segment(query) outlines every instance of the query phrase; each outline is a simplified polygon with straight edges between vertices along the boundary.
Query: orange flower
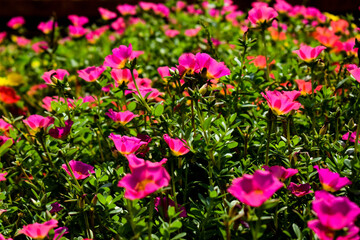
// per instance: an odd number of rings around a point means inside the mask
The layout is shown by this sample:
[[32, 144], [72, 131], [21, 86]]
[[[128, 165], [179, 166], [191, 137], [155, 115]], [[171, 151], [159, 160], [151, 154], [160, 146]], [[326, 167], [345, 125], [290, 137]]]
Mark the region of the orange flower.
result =
[[20, 96], [18, 96], [16, 92], [13, 88], [5, 86], [1, 86], [0, 89], [0, 101], [1, 101], [7, 104], [12, 104], [18, 102], [20, 100]]

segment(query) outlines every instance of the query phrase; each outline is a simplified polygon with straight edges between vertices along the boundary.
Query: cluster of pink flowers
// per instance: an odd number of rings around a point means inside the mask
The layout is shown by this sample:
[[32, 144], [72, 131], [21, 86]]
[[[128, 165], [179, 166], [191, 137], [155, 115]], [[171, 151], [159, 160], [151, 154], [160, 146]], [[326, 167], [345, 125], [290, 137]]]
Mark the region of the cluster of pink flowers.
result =
[[184, 76], [185, 74], [202, 73], [203, 70], [206, 70], [206, 77], [209, 79], [217, 79], [230, 74], [230, 70], [227, 68], [223, 62], [218, 62], [209, 55], [205, 53], [198, 53], [195, 55], [191, 53], [183, 53], [179, 58], [179, 64], [177, 67], [181, 76]]

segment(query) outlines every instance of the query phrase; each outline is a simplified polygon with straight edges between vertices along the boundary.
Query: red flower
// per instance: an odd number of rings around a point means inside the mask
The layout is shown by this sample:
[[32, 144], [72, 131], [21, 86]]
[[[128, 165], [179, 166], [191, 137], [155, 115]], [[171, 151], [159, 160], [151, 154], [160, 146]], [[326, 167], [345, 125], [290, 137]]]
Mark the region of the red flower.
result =
[[20, 96], [18, 96], [16, 92], [13, 88], [5, 86], [1, 86], [0, 89], [0, 101], [1, 101], [7, 104], [12, 104], [18, 102], [20, 100]]

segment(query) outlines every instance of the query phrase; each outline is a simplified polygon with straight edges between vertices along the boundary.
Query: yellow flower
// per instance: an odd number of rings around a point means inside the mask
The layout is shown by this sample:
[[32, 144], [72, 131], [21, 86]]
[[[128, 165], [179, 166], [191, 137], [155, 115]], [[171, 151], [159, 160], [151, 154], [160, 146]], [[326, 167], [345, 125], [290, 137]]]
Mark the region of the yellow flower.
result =
[[6, 76], [8, 77], [0, 77], [0, 86], [17, 86], [23, 83], [23, 79], [21, 75], [17, 73], [11, 73]]

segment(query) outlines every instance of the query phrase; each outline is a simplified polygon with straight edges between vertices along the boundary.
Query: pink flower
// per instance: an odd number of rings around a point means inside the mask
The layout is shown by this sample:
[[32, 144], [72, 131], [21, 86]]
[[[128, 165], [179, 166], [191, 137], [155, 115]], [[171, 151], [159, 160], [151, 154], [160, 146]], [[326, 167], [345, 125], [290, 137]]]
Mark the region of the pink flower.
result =
[[[52, 20], [47, 21], [49, 22], [40, 22], [40, 23], [37, 28], [43, 32], [45, 34], [49, 34], [53, 29], [54, 21]], [[57, 22], [56, 24], [55, 22], [55, 29], [58, 25]]]
[[312, 209], [317, 215], [322, 225], [328, 228], [335, 230], [339, 230], [352, 224], [360, 213], [360, 209], [355, 203], [351, 201], [346, 197], [336, 197], [326, 191], [322, 190], [323, 191], [315, 191], [315, 199], [312, 203]]
[[153, 163], [149, 161], [145, 161], [141, 164], [135, 165], [132, 166], [132, 173], [125, 176], [119, 181], [118, 186], [126, 188], [124, 197], [131, 200], [144, 198], [154, 192], [163, 187], [168, 186], [170, 180], [170, 176], [164, 167], [160, 164]]
[[157, 72], [158, 70], [158, 72], [161, 77], [162, 78], [164, 79], [166, 77], [170, 77], [171, 75], [169, 71], [170, 68], [168, 66], [164, 66], [162, 67], [158, 67]]
[[102, 18], [102, 19], [107, 20], [113, 19], [117, 17], [115, 16], [117, 16], [115, 12], [110, 11], [107, 9], [100, 7], [99, 6], [98, 11], [99, 11]]
[[[168, 207], [171, 206], [175, 207], [175, 202], [167, 197], [156, 197], [154, 200], [155, 210], [158, 212], [162, 213], [167, 219], [168, 215]], [[187, 217], [187, 213], [185, 207], [182, 206], [178, 204], [177, 208], [178, 210], [179, 213], [180, 211], [179, 217]]]
[[298, 170], [296, 169], [289, 168], [287, 169], [281, 166], [276, 165], [271, 167], [264, 165], [263, 167], [265, 170], [270, 172], [275, 177], [281, 181], [283, 181], [288, 178], [298, 173]]
[[78, 76], [88, 82], [93, 82], [97, 80], [100, 76], [106, 69], [106, 68], [102, 66], [98, 67], [94, 66], [90, 66], [85, 69], [77, 71], [77, 73], [80, 75]]
[[359, 240], [359, 228], [352, 224], [346, 227], [349, 229], [347, 230], [346, 235], [337, 236], [337, 234], [336, 230], [334, 230], [323, 225], [322, 226], [321, 222], [317, 219], [309, 221], [308, 222], [308, 227], [312, 230], [313, 230], [320, 240], [334, 240], [336, 235], [336, 240]]
[[278, 14], [273, 8], [265, 6], [260, 6], [250, 10], [248, 14], [249, 14], [248, 18], [254, 25], [259, 24], [270, 21], [278, 16]]
[[292, 182], [291, 181], [287, 189], [293, 194], [298, 197], [301, 197], [305, 195], [313, 192], [314, 191], [310, 190], [311, 188], [310, 184], [306, 183], [307, 184], [296, 184]]
[[[312, 94], [312, 82], [310, 81], [306, 82], [305, 80], [297, 79], [295, 80], [294, 80], [298, 86], [299, 90], [303, 96], [308, 94]], [[322, 85], [319, 85], [314, 89], [314, 93], [321, 90], [322, 89]]]
[[[90, 176], [90, 173], [95, 173], [94, 168], [93, 166], [86, 164], [80, 161], [71, 160], [69, 163], [70, 167], [74, 174], [75, 178], [79, 180], [84, 179]], [[62, 164], [62, 168], [67, 172], [69, 176], [72, 176], [66, 165], [67, 164]]]
[[105, 59], [104, 66], [108, 66], [112, 68], [116, 68], [120, 69], [124, 68], [127, 62], [132, 60], [142, 54], [142, 52], [138, 51], [134, 51], [132, 50], [132, 46], [133, 45], [129, 44], [129, 47], [122, 45], [118, 48], [116, 48], [112, 50], [113, 54], [111, 55], [106, 56]]
[[[135, 154], [130, 154], [125, 156], [127, 159], [129, 163], [129, 167], [132, 172], [134, 168], [141, 166], [145, 164], [145, 160], [137, 157]], [[168, 159], [164, 158], [159, 162], [152, 162], [148, 161], [148, 165], [151, 166], [155, 167], [157, 166], [161, 166], [167, 162], [167, 160]]]
[[360, 68], [355, 68], [351, 70], [349, 70], [350, 73], [355, 79], [356, 80], [359, 82], [360, 82]]
[[301, 45], [300, 49], [298, 50], [293, 51], [293, 53], [296, 53], [300, 58], [301, 59], [305, 61], [305, 62], [309, 62], [316, 59], [322, 51], [326, 49], [326, 47], [322, 46], [318, 46], [314, 48], [310, 46], [305, 45]]
[[115, 20], [115, 21], [111, 23], [111, 27], [115, 30], [120, 34], [121, 34], [125, 31], [126, 25], [125, 20], [121, 17], [120, 17]]
[[314, 168], [318, 171], [320, 182], [321, 183], [324, 190], [331, 192], [335, 192], [339, 190], [345, 186], [348, 185], [352, 184], [352, 182], [346, 177], [340, 177], [340, 175], [338, 173], [334, 172], [332, 172], [328, 169], [320, 169], [319, 166], [314, 166]]
[[54, 84], [53, 80], [57, 81], [58, 80], [63, 80], [65, 76], [69, 76], [69, 74], [67, 70], [61, 69], [56, 69], [58, 70], [53, 70], [46, 72], [42, 75], [42, 79], [48, 84]]
[[207, 78], [212, 79], [217, 79], [222, 77], [223, 76], [230, 75], [230, 71], [225, 65], [223, 62], [218, 62], [209, 55], [205, 53], [198, 53], [195, 55], [196, 61], [196, 71], [200, 73], [205, 69], [206, 69], [206, 74]]
[[169, 29], [165, 31], [165, 35], [171, 38], [172, 38], [178, 35], [179, 34], [181, 33], [177, 30], [176, 30]]
[[78, 38], [83, 36], [89, 31], [81, 26], [76, 26], [70, 25], [69, 28], [69, 33], [70, 37], [74, 38]]
[[11, 124], [8, 123], [2, 119], [0, 119], [0, 130], [4, 132], [6, 132], [11, 128], [13, 128]]
[[168, 145], [173, 155], [178, 156], [184, 155], [188, 153], [190, 151], [188, 147], [186, 145], [186, 141], [183, 139], [174, 138], [174, 139], [169, 137], [167, 134], [164, 134], [163, 137], [165, 141]]
[[60, 227], [54, 230], [54, 235], [53, 240], [60, 240], [64, 234], [70, 233], [69, 232], [67, 227]]
[[25, 22], [25, 20], [22, 16], [19, 16], [11, 18], [7, 24], [7, 26], [13, 29], [17, 29], [22, 26]]
[[70, 132], [71, 128], [73, 124], [73, 121], [69, 120], [65, 121], [65, 127], [56, 127], [49, 130], [49, 135], [54, 138], [59, 139], [65, 139]]
[[5, 172], [4, 173], [0, 173], [0, 181], [6, 181], [6, 180], [5, 176], [9, 173]]
[[20, 37], [16, 37], [16, 39], [15, 37], [16, 43], [19, 45], [17, 46], [24, 47], [31, 43], [31, 40], [28, 39], [24, 37], [18, 36]]
[[24, 123], [28, 125], [31, 129], [35, 131], [39, 131], [42, 129], [46, 130], [50, 125], [54, 123], [54, 118], [47, 116], [49, 117], [45, 117], [38, 115], [31, 115], [25, 120], [23, 120]]
[[160, 16], [163, 17], [168, 17], [170, 12], [169, 8], [167, 8], [164, 4], [160, 3], [153, 5], [153, 7], [152, 8], [155, 14]]
[[255, 207], [259, 207], [267, 200], [278, 190], [284, 185], [268, 171], [256, 170], [253, 175], [245, 174], [244, 173], [243, 177], [237, 178], [232, 181], [232, 185], [228, 188], [228, 192], [230, 193], [239, 200], [244, 203], [250, 206]]
[[119, 11], [121, 15], [125, 16], [126, 15], [136, 15], [136, 6], [127, 4], [121, 4], [123, 5], [119, 5], [116, 7], [118, 11]]
[[[129, 69], [112, 69], [111, 71], [111, 75], [112, 77], [115, 81], [115, 86], [121, 86], [124, 82], [127, 83], [132, 81], [132, 77], [131, 72]], [[133, 72], [135, 79], [138, 77], [138, 73], [134, 68]]]
[[112, 141], [113, 139], [116, 148], [121, 154], [126, 155], [135, 153], [141, 146], [142, 145], [147, 144], [146, 142], [140, 141], [142, 140], [135, 137], [131, 137], [118, 135], [111, 133], [109, 137]]
[[19, 234], [24, 234], [29, 237], [35, 239], [44, 239], [48, 234], [50, 230], [58, 226], [58, 221], [54, 219], [52, 219], [42, 224], [37, 223], [26, 225], [28, 226], [23, 226], [23, 229], [19, 231]]
[[[148, 89], [152, 87], [151, 86], [152, 80], [145, 78], [136, 78], [136, 75], [135, 77], [135, 81], [137, 84], [140, 90], [144, 89]], [[130, 81], [127, 85], [128, 89], [136, 90], [135, 84], [134, 81]]]
[[14, 240], [11, 238], [5, 238], [0, 232], [0, 240]]
[[[164, 93], [159, 92], [159, 90], [154, 88], [140, 88], [139, 90], [142, 97], [148, 96], [145, 98], [148, 99], [155, 99], [157, 101], [161, 101], [160, 97], [159, 99], [158, 97], [164, 94]], [[137, 95], [138, 95], [137, 91], [133, 90], [125, 90], [125, 95], [127, 95], [133, 93]]]
[[90, 21], [89, 20], [87, 17], [83, 16], [73, 15], [69, 15], [68, 18], [74, 26], [82, 26]]
[[6, 32], [0, 32], [0, 45], [2, 43], [5, 38], [6, 38], [7, 34]]
[[263, 97], [267, 100], [268, 106], [278, 115], [283, 115], [288, 113], [293, 110], [297, 110], [300, 108], [301, 104], [293, 101], [286, 96], [275, 90], [276, 91], [266, 91], [266, 94], [262, 93], [261, 93]]
[[109, 112], [104, 115], [106, 115], [112, 119], [113, 121], [121, 124], [124, 125], [131, 121], [134, 118], [139, 116], [140, 115], [136, 115], [129, 111], [121, 112], [116, 112], [111, 109], [109, 109]]
[[38, 84], [31, 86], [27, 93], [30, 96], [32, 96], [36, 94], [39, 90], [47, 88], [49, 86], [46, 84]]
[[184, 34], [189, 37], [193, 37], [195, 36], [200, 32], [201, 28], [202, 27], [198, 27], [194, 29], [189, 29], [185, 30]]
[[48, 49], [48, 43], [45, 41], [42, 41], [35, 43], [32, 45], [32, 49], [37, 53], [40, 53], [47, 49]]
[[179, 64], [178, 69], [180, 73], [180, 75], [185, 75], [183, 74], [189, 73], [191, 74], [195, 71], [196, 61], [195, 55], [191, 53], [185, 53], [181, 55], [178, 60]]
[[[347, 141], [355, 143], [356, 137], [356, 130], [354, 133], [353, 131], [350, 135], [350, 132], [347, 133], [342, 136], [342, 139], [346, 141]], [[360, 138], [359, 136], [358, 143], [360, 143]]]
[[1, 146], [10, 139], [11, 139], [14, 144], [14, 140], [13, 139], [6, 136], [0, 136], [0, 146]]

